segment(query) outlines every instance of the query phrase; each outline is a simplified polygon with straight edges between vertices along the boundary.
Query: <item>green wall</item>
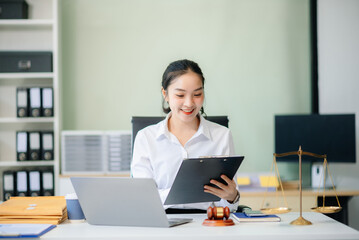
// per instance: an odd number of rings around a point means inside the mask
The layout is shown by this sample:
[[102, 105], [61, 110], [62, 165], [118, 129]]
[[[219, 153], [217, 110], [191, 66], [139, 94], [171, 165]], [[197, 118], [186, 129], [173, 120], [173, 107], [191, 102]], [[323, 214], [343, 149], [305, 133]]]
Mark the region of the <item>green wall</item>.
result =
[[[304, 0], [106, 0], [61, 0], [60, 3], [61, 11], [62, 91], [62, 120], [63, 130], [131, 130], [130, 118], [134, 115], [161, 115], [161, 104], [160, 85], [162, 73], [170, 62], [178, 59], [187, 58], [198, 62], [202, 69], [206, 78], [205, 90], [206, 98], [204, 107], [207, 115], [228, 115], [237, 153], [247, 156], [241, 170], [246, 172], [261, 171], [269, 171], [274, 149], [274, 114], [310, 113], [310, 65], [309, 2]], [[297, 165], [281, 164], [280, 170], [286, 178], [290, 178], [297, 173]]]

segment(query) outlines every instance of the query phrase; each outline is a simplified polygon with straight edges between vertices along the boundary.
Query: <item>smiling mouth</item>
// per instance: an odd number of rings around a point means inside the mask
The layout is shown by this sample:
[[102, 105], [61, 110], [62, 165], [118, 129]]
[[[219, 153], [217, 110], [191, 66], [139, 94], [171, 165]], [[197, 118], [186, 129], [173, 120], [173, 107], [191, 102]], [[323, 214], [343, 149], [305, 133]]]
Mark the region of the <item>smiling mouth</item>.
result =
[[182, 110], [182, 111], [185, 115], [189, 115], [193, 113], [194, 109], [190, 111], [188, 111]]

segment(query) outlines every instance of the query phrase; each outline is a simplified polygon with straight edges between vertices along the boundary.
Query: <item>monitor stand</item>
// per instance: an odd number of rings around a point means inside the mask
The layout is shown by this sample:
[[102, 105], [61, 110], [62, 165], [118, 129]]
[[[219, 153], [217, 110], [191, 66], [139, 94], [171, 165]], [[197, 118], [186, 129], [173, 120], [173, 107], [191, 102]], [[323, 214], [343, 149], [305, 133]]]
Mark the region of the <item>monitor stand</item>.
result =
[[[311, 179], [311, 187], [314, 189], [323, 188], [324, 175], [323, 171], [324, 173], [323, 163], [314, 163], [316, 162], [312, 163], [312, 167], [311, 174], [312, 172]], [[328, 174], [328, 170], [325, 176], [326, 179], [325, 188], [332, 188], [333, 186], [331, 182], [330, 177]]]

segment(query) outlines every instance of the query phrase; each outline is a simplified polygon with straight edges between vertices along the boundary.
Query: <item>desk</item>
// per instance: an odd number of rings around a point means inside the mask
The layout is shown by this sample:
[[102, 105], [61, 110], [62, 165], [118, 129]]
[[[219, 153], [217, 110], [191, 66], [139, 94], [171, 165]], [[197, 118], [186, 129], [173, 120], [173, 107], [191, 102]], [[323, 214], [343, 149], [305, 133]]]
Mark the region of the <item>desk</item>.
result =
[[[266, 196], [263, 207], [268, 208], [277, 207], [279, 203], [279, 205], [284, 206], [284, 202], [281, 191], [275, 192], [249, 192], [241, 191], [241, 195], [240, 204], [249, 206], [256, 210], [261, 208], [265, 194]], [[348, 203], [350, 199], [354, 196], [359, 196], [359, 190], [336, 189], [336, 192], [338, 196], [340, 203], [343, 208], [341, 212], [334, 214], [327, 215], [336, 220], [348, 225]], [[316, 207], [317, 205], [322, 206], [323, 202], [322, 196], [323, 192], [321, 190], [318, 194], [318, 189], [304, 189], [302, 193], [303, 203], [303, 212], [310, 212], [312, 207]], [[294, 211], [299, 211], [299, 190], [285, 190], [284, 193], [289, 207]], [[326, 206], [332, 205], [337, 206], [337, 202], [334, 190], [325, 190], [326, 202]]]
[[[302, 215], [307, 219], [311, 221], [314, 225], [304, 226], [296, 226], [288, 224], [299, 216], [299, 213], [289, 213], [280, 215], [282, 219], [282, 222], [260, 223], [239, 223], [236, 221], [234, 226], [224, 227], [210, 227], [202, 226], [202, 223], [206, 216], [205, 214], [198, 214], [186, 215], [186, 217], [190, 217], [195, 220], [190, 223], [170, 228], [125, 227], [113, 226], [97, 226], [86, 223], [65, 223], [52, 230], [41, 237], [42, 240], [67, 240], [90, 239], [102, 239], [106, 240], [121, 239], [144, 239], [148, 240], [157, 239], [164, 239], [169, 240], [184, 239], [188, 240], [193, 239], [217, 240], [224, 239], [228, 240], [251, 239], [261, 239], [270, 240], [305, 239], [327, 240], [338, 239], [359, 239], [359, 232], [320, 213], [309, 212]], [[183, 217], [183, 215], [169, 215], [172, 217]]]

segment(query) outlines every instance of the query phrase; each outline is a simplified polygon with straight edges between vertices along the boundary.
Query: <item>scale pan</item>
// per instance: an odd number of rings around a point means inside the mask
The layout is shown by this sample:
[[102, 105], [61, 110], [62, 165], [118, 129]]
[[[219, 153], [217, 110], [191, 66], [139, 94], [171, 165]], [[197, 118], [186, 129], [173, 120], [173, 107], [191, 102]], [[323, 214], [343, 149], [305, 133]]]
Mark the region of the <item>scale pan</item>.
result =
[[259, 210], [265, 214], [282, 214], [287, 213], [291, 211], [291, 209], [286, 207], [280, 207], [276, 208], [264, 208]]
[[336, 213], [341, 211], [342, 209], [342, 207], [334, 206], [327, 206], [323, 207], [317, 207], [311, 208], [312, 211], [317, 212], [329, 214], [330, 213]]

